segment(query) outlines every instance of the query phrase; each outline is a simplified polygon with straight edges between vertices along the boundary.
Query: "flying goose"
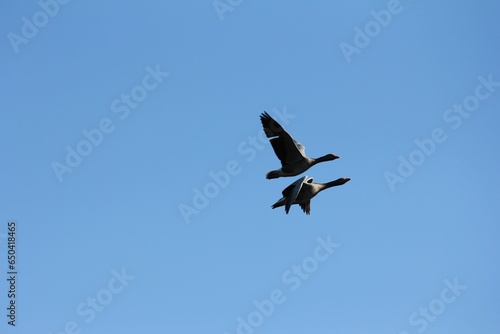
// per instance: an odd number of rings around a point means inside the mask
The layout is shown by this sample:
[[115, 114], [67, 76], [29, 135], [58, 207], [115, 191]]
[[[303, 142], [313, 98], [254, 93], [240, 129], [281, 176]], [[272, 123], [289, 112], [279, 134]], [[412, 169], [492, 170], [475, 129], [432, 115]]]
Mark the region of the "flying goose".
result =
[[318, 158], [310, 158], [305, 155], [305, 147], [295, 140], [266, 112], [263, 112], [260, 116], [264, 131], [270, 141], [275, 153], [281, 162], [282, 168], [268, 172], [265, 178], [269, 179], [299, 175], [318, 163], [333, 160], [340, 157], [333, 154], [328, 154]]
[[351, 180], [348, 178], [342, 178], [326, 183], [313, 183], [313, 178], [306, 177], [305, 175], [284, 189], [282, 193], [283, 197], [274, 204], [272, 205], [272, 209], [283, 206], [285, 206], [285, 211], [288, 215], [291, 205], [295, 204], [299, 204], [303, 211], [308, 215], [310, 214], [310, 200], [320, 192], [331, 187], [342, 185]]

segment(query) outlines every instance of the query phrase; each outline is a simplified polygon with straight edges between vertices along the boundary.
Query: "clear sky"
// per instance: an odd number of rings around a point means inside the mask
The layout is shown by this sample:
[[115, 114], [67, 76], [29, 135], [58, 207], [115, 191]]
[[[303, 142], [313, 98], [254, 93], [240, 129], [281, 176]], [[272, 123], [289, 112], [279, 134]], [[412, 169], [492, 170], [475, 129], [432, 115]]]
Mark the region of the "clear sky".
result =
[[[0, 2], [2, 97], [0, 101], [1, 170], [0, 271], [0, 332], [4, 333], [73, 333], [356, 334], [473, 333], [496, 334], [500, 332], [500, 221], [499, 190], [500, 58], [500, 3], [496, 1], [251, 1], [247, 0], [193, 1], [42, 1]], [[319, 183], [349, 176], [352, 181], [319, 194], [311, 203], [311, 216], [306, 216], [295, 204], [287, 216], [282, 208], [273, 210], [269, 207], [281, 197], [281, 190], [301, 176], [266, 180], [265, 173], [281, 166], [263, 133], [258, 115], [265, 110], [303, 144], [311, 158], [333, 152], [342, 158], [315, 166], [305, 173]], [[16, 223], [15, 298], [8, 298], [8, 222]], [[15, 303], [16, 329], [7, 323], [11, 299]]]

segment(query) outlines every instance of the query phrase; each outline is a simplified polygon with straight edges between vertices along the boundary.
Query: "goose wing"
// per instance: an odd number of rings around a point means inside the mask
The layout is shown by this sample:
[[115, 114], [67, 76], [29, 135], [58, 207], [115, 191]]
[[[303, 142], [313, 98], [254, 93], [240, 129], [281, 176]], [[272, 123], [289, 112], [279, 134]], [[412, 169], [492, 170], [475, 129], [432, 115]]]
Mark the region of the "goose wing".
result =
[[281, 125], [277, 122], [266, 112], [263, 112], [260, 117], [265, 134], [269, 138], [274, 151], [283, 166], [300, 160], [305, 157], [305, 147], [295, 140], [285, 131]]
[[[309, 196], [305, 194], [305, 193], [309, 193], [311, 189], [312, 187], [313, 189], [312, 183], [313, 179], [314, 178], [310, 177], [303, 183], [302, 189], [304, 189], [303, 194], [301, 195]], [[307, 199], [309, 200], [299, 203], [300, 207], [306, 214], [307, 216], [311, 211], [311, 199]]]
[[[289, 211], [291, 206], [295, 201], [301, 190], [303, 185], [306, 181], [308, 183], [312, 182], [312, 178], [308, 178], [307, 176], [303, 176], [297, 180], [284, 190], [283, 195], [287, 198], [285, 206], [285, 212], [288, 214]], [[287, 196], [285, 196], [285, 191], [288, 190], [287, 192]]]
[[304, 212], [308, 215], [310, 214], [310, 200], [306, 201], [308, 202], [304, 202], [299, 204], [301, 208], [303, 211]]
[[289, 196], [292, 192], [296, 185], [303, 182], [303, 180], [307, 177], [305, 176], [303, 177], [298, 179], [284, 189], [282, 192], [283, 197], [289, 197]]

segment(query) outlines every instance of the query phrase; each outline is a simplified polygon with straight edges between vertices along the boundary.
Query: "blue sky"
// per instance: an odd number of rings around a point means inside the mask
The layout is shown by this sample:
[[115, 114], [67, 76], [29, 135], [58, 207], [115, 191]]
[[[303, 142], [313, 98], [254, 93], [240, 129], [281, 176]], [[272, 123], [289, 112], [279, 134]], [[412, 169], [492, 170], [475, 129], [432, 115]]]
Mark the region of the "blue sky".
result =
[[[355, 2], [257, 1], [116, 1], [96, 2], [44, 0], [0, 3], [2, 43], [1, 164], [0, 274], [1, 332], [9, 333], [158, 333], [333, 334], [496, 333], [500, 331], [499, 253], [499, 135], [500, 75], [498, 1], [362, 1]], [[281, 195], [282, 190], [299, 177], [265, 180], [265, 173], [280, 166], [267, 140], [263, 139], [259, 115], [266, 110], [316, 157], [332, 152], [342, 159], [320, 164], [305, 172], [319, 183], [350, 176], [350, 183], [323, 192], [312, 201], [310, 217], [294, 205], [289, 214], [269, 208]], [[10, 220], [16, 222], [16, 328], [7, 324], [7, 231]]]

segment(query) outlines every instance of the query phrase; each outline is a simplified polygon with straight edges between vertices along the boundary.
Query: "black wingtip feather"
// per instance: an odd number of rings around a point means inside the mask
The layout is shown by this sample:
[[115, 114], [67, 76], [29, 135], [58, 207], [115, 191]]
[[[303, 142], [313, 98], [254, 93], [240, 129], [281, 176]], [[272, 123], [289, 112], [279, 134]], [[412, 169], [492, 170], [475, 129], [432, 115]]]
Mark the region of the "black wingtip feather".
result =
[[279, 123], [274, 120], [267, 112], [263, 112], [260, 116], [260, 119], [263, 126], [264, 130], [265, 133], [268, 138], [272, 137], [279, 136], [284, 130]]

